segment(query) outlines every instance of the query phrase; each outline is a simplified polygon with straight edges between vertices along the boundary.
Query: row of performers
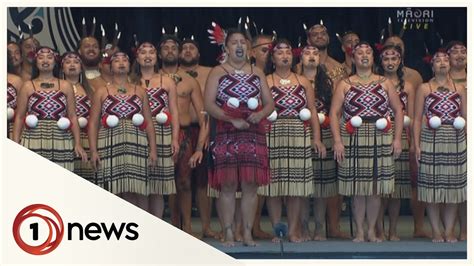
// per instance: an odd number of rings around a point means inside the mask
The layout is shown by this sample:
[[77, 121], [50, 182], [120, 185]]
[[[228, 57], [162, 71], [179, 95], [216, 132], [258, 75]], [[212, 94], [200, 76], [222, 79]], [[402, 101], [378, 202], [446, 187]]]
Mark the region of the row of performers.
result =
[[[353, 32], [342, 37], [350, 45], [351, 74], [327, 54], [328, 36], [325, 26], [315, 25], [308, 32], [308, 45], [302, 49], [297, 70], [293, 66], [294, 57], [290, 42], [283, 39], [272, 41], [268, 35], [253, 39], [251, 46], [256, 65], [248, 64], [249, 40], [240, 30], [229, 30], [225, 40], [226, 62], [211, 69], [199, 65], [199, 46], [193, 39], [180, 42], [173, 36], [164, 36], [158, 48], [146, 41], [138, 47], [132, 75], [129, 56], [118, 50], [100, 60], [100, 75], [89, 81], [85, 76], [85, 58], [98, 55], [98, 41], [90, 35], [81, 41], [80, 53], [68, 52], [59, 58], [54, 50], [41, 46], [34, 54], [32, 80], [25, 81], [13, 74], [8, 74], [8, 134], [14, 141], [160, 217], [164, 214], [163, 195], [171, 195], [172, 222], [191, 234], [191, 214], [190, 177], [192, 168], [199, 168], [210, 175], [200, 181], [201, 190], [216, 197], [224, 245], [233, 246], [235, 240], [242, 240], [245, 245], [254, 246], [254, 235], [267, 236], [259, 228], [260, 210], [265, 196], [272, 225], [280, 223], [283, 201], [287, 206], [290, 241], [324, 240], [323, 223], [327, 208], [330, 236], [347, 238], [339, 229], [341, 195], [351, 196], [356, 226], [354, 241], [382, 241], [385, 237], [382, 220], [387, 200], [391, 216], [389, 240], [399, 240], [396, 225], [401, 198], [411, 198], [422, 216], [415, 214], [415, 235], [424, 235], [422, 206], [426, 205], [432, 228], [433, 242], [455, 242], [454, 223], [460, 205], [461, 239], [466, 238], [466, 141], [465, 137], [466, 99], [465, 79], [453, 78], [450, 66], [466, 65], [466, 48], [461, 42], [452, 42], [446, 51], [436, 53], [431, 60], [433, 76], [428, 82], [415, 85], [408, 78], [410, 70], [403, 66], [403, 46], [386, 44], [380, 52], [380, 73], [374, 73], [374, 51], [368, 43], [359, 41]], [[316, 228], [314, 234], [309, 233], [309, 197], [313, 197]], [[241, 220], [234, 221], [237, 194], [241, 199]], [[203, 234], [214, 237], [207, 218], [203, 219]], [[54, 73], [59, 66], [64, 79], [59, 79]], [[363, 224], [367, 215], [368, 232], [364, 234]], [[157, 70], [158, 54], [162, 61], [162, 68]], [[441, 214], [445, 233], [438, 221]], [[199, 200], [208, 205], [206, 195]], [[14, 55], [10, 52], [9, 60], [14, 61]]]

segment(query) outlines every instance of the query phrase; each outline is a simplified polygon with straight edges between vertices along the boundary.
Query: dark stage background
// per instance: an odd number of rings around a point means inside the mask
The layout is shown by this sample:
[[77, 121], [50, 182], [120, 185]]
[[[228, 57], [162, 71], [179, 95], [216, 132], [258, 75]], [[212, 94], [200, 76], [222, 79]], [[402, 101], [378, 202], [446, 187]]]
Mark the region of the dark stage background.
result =
[[[387, 19], [391, 17], [394, 31], [397, 35], [402, 26], [402, 20], [397, 21], [397, 12], [411, 10], [415, 19], [416, 9], [398, 8], [334, 8], [300, 7], [296, 8], [71, 8], [77, 30], [81, 28], [81, 20], [84, 16], [89, 25], [95, 15], [98, 24], [103, 24], [111, 39], [115, 21], [119, 24], [119, 28], [122, 33], [120, 47], [128, 52], [133, 42], [133, 33], [137, 34], [139, 41], [147, 40], [156, 43], [160, 39], [162, 26], [169, 33], [173, 32], [175, 26], [179, 27], [179, 38], [190, 37], [193, 33], [201, 47], [201, 64], [209, 66], [217, 65], [216, 58], [219, 53], [218, 47], [209, 43], [207, 30], [213, 20], [225, 28], [236, 26], [239, 18], [248, 16], [256, 22], [258, 29], [263, 28], [265, 33], [270, 33], [275, 29], [280, 37], [288, 38], [296, 46], [300, 35], [304, 43], [306, 39], [302, 23], [306, 23], [308, 27], [317, 23], [322, 19], [328, 30], [331, 38], [330, 49], [330, 54], [342, 62], [343, 56], [339, 42], [335, 36], [336, 31], [340, 34], [348, 30], [352, 30], [360, 34], [361, 40], [366, 40], [373, 44], [378, 42], [381, 29], [388, 27]], [[466, 42], [467, 36], [467, 8], [417, 8], [422, 11], [432, 10], [432, 22], [424, 23], [409, 22], [403, 38], [406, 46], [405, 64], [421, 71], [425, 80], [431, 76], [429, 67], [423, 63], [422, 58], [425, 54], [424, 42], [431, 53], [440, 47], [439, 35], [444, 39], [444, 43], [454, 39]], [[96, 34], [99, 38], [100, 31], [98, 27]], [[386, 38], [388, 34], [387, 28], [385, 34]]]

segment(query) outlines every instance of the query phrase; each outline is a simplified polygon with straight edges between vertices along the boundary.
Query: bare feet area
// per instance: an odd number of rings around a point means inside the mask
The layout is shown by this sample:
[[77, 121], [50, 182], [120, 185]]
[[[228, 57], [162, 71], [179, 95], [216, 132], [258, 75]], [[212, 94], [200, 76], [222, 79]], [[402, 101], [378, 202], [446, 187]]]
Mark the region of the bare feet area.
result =
[[255, 230], [254, 229], [252, 233], [254, 238], [259, 239], [264, 239], [262, 240], [268, 239], [272, 239], [272, 234], [266, 232], [259, 228]]
[[314, 241], [326, 241], [327, 239], [326, 237], [321, 234], [317, 233], [319, 234], [315, 234], [313, 238]]
[[454, 243], [458, 242], [458, 240], [454, 235], [450, 235], [446, 237], [445, 240], [447, 243]]
[[443, 243], [444, 241], [444, 239], [442, 235], [440, 234], [433, 234], [432, 242], [435, 243]]
[[329, 232], [328, 234], [328, 238], [345, 239], [349, 239], [352, 237], [348, 234], [350, 233], [346, 233], [341, 231], [335, 231], [333, 232]]
[[389, 234], [389, 241], [400, 241], [400, 239], [398, 235], [394, 233], [395, 234]]
[[203, 238], [209, 238], [220, 239], [220, 237], [221, 233], [215, 232], [208, 228], [209, 229], [204, 229], [202, 235]]
[[356, 236], [352, 241], [356, 243], [364, 242], [365, 240], [363, 234], [359, 235], [356, 235]]
[[413, 235], [414, 238], [431, 238], [432, 236], [433, 235], [429, 232], [423, 231], [425, 230], [421, 230], [419, 231], [415, 231]]

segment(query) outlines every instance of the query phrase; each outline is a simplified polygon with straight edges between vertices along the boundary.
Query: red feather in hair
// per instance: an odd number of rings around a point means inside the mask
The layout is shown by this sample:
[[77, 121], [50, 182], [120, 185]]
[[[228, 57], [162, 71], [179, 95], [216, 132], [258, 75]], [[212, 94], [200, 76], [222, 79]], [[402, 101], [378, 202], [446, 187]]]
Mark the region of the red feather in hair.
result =
[[223, 45], [225, 40], [225, 35], [226, 35], [224, 31], [217, 23], [213, 22], [212, 23], [212, 27], [214, 28], [207, 30], [209, 34], [210, 34], [209, 39], [211, 39], [211, 43], [215, 43], [218, 45]]

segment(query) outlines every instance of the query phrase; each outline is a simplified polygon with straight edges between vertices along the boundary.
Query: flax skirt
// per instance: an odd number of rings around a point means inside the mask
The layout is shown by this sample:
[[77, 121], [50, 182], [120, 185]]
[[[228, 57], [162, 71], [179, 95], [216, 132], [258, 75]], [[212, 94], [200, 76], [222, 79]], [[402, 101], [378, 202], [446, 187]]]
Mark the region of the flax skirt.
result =
[[175, 173], [174, 164], [172, 156], [172, 129], [170, 125], [161, 125], [156, 122], [156, 120], [153, 120], [154, 128], [155, 128], [157, 151], [157, 165], [155, 168], [151, 168], [149, 176], [148, 189], [149, 194], [167, 195], [176, 193], [175, 178]]
[[338, 184], [339, 194], [347, 196], [356, 196], [389, 195], [394, 192], [394, 181], [395, 173], [394, 160], [391, 152], [391, 148], [393, 136], [392, 130], [386, 133], [377, 129], [374, 123], [364, 123], [352, 135], [346, 132], [345, 123], [341, 123], [341, 135], [343, 143], [345, 147], [345, 159], [338, 165]]
[[457, 130], [451, 125], [443, 125], [439, 128], [435, 130], [430, 129], [423, 123], [421, 135], [421, 154], [418, 179], [417, 183], [418, 193], [418, 200], [429, 203], [460, 203], [466, 201], [467, 197], [466, 193], [467, 177], [467, 156], [466, 135], [464, 130]]
[[74, 143], [72, 135], [70, 131], [63, 131], [58, 128], [56, 120], [39, 120], [38, 125], [36, 128], [29, 129], [25, 127], [21, 138], [21, 143], [22, 145], [49, 160], [71, 171], [74, 171]]
[[411, 198], [411, 175], [410, 171], [409, 148], [410, 144], [409, 142], [406, 129], [404, 129], [402, 133], [402, 150], [401, 154], [399, 158], [395, 160], [395, 186], [394, 193], [390, 196], [393, 198], [407, 199]]
[[[96, 183], [97, 181], [95, 178], [95, 174], [89, 162], [83, 162], [81, 158], [75, 158], [74, 163], [74, 173], [93, 183]], [[81, 128], [80, 136], [81, 140], [81, 144], [84, 150], [86, 151], [88, 158], [90, 158], [90, 154], [88, 136], [87, 132], [84, 132]]]
[[267, 135], [267, 141], [269, 149], [269, 156], [271, 175], [270, 185], [260, 187], [258, 194], [273, 197], [278, 196], [311, 196], [314, 192], [314, 183], [312, 159], [311, 129], [309, 125], [305, 127], [302, 121], [298, 118], [279, 118], [272, 124], [270, 132]]
[[124, 193], [136, 193], [144, 195], [148, 195], [150, 191], [149, 186], [149, 182], [150, 168], [147, 166], [149, 150], [147, 137], [145, 132], [140, 130], [132, 124], [131, 120], [127, 119], [121, 119], [117, 127], [111, 128], [100, 128], [98, 136], [98, 142], [97, 147], [101, 162], [97, 175], [98, 184], [107, 190], [115, 194]]
[[321, 135], [322, 141], [326, 148], [327, 153], [326, 158], [323, 159], [319, 158], [319, 155], [313, 152], [312, 160], [314, 177], [314, 197], [321, 198], [330, 197], [338, 195], [337, 180], [337, 165], [334, 159], [333, 144], [333, 140], [330, 128], [325, 129], [321, 129]]

